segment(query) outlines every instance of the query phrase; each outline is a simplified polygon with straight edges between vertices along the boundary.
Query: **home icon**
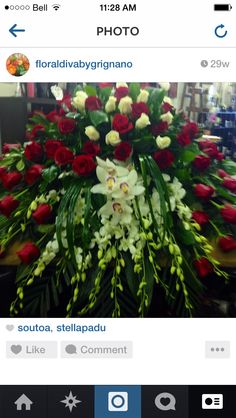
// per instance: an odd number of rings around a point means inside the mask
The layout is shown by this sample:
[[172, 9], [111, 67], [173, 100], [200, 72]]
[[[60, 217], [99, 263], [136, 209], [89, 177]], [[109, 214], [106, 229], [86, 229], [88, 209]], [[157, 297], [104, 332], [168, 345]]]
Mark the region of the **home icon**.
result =
[[17, 410], [17, 411], [21, 411], [23, 410], [30, 411], [31, 409], [31, 405], [34, 403], [24, 394], [22, 394], [14, 403], [16, 404]]

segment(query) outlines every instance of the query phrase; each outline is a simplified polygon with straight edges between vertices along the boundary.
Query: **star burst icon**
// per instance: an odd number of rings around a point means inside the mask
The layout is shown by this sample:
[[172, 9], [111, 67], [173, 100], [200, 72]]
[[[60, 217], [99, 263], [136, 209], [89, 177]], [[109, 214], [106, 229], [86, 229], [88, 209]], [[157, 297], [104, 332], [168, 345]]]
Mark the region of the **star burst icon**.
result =
[[77, 404], [81, 403], [82, 401], [77, 399], [77, 396], [73, 395], [72, 391], [71, 390], [68, 396], [65, 396], [65, 399], [60, 401], [60, 402], [65, 404], [65, 408], [67, 408], [68, 407], [71, 413], [73, 410], [73, 408], [77, 408]]

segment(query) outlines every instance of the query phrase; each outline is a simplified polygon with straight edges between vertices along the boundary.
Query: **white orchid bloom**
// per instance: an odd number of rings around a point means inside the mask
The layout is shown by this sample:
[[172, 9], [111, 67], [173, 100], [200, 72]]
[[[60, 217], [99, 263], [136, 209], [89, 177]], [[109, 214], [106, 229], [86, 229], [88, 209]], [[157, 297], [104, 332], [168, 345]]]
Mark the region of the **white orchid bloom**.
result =
[[132, 200], [136, 196], [138, 196], [144, 193], [145, 189], [142, 185], [138, 185], [137, 183], [138, 179], [138, 175], [135, 169], [131, 170], [127, 177], [120, 180], [119, 183], [119, 187], [115, 189], [113, 193], [112, 194], [113, 198], [118, 199]]
[[111, 223], [115, 225], [120, 224], [128, 224], [132, 221], [132, 216], [131, 216], [133, 211], [131, 207], [123, 200], [111, 200], [113, 201], [108, 201], [99, 211], [99, 215], [104, 216], [102, 217], [108, 218], [112, 215]]
[[108, 159], [106, 159], [106, 161], [103, 160], [98, 157], [96, 157], [97, 165], [102, 168], [106, 170], [109, 175], [120, 177], [127, 176], [129, 172], [130, 171], [126, 168], [118, 165], [116, 165], [111, 161]]
[[100, 182], [100, 184], [96, 184], [96, 185], [92, 187], [91, 192], [94, 193], [98, 193], [106, 195], [111, 195], [114, 191], [116, 189], [119, 187], [117, 175], [116, 177], [115, 173], [111, 174], [102, 167], [101, 166], [97, 166], [96, 171], [97, 177]]

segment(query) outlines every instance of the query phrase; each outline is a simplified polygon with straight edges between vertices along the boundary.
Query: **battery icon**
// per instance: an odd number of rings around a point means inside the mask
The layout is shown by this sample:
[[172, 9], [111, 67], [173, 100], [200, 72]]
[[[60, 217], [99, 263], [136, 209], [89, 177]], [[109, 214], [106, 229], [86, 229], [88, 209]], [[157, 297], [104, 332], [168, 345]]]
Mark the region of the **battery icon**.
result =
[[215, 4], [214, 7], [214, 11], [231, 11], [232, 9], [232, 8], [231, 4]]

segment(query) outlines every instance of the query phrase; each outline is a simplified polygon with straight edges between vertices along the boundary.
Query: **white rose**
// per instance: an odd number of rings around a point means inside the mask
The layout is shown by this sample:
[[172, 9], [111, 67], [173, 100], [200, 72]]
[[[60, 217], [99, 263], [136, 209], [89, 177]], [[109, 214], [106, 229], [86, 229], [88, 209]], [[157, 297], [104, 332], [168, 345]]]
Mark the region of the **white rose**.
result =
[[116, 110], [116, 106], [117, 98], [113, 96], [110, 96], [105, 106], [105, 111], [108, 113], [110, 113]]
[[171, 105], [173, 105], [171, 98], [167, 96], [165, 96], [163, 100], [163, 103], [167, 103]]
[[170, 83], [168, 82], [159, 82], [159, 84], [161, 88], [162, 89], [166, 91], [168, 91], [170, 88]]
[[131, 106], [133, 102], [131, 98], [129, 96], [125, 96], [127, 97], [122, 98], [119, 103], [118, 107], [121, 113], [122, 114], [126, 114], [126, 115], [131, 113], [132, 111], [132, 106]]
[[85, 102], [88, 96], [85, 92], [81, 91], [77, 91], [76, 95], [73, 99], [73, 104], [76, 108], [82, 112], [85, 110]]
[[156, 143], [157, 145], [160, 149], [164, 149], [169, 147], [171, 143], [171, 139], [167, 136], [161, 137], [162, 136], [158, 136], [156, 139]]
[[169, 126], [171, 124], [173, 119], [173, 114], [172, 116], [171, 112], [168, 112], [166, 113], [162, 115], [161, 114], [161, 119], [163, 122], [167, 122]]
[[85, 133], [88, 138], [93, 141], [98, 141], [100, 137], [100, 135], [98, 131], [92, 126], [87, 126], [85, 129]]
[[147, 115], [144, 113], [142, 113], [140, 118], [136, 121], [135, 127], [138, 129], [142, 129], [146, 127], [151, 124], [149, 119], [148, 115]]
[[117, 82], [116, 84], [116, 88], [123, 87], [129, 88], [128, 87], [127, 83], [123, 82]]
[[120, 133], [114, 130], [112, 130], [106, 135], [105, 140], [106, 144], [109, 145], [115, 146], [118, 145], [121, 141], [119, 134]]
[[149, 95], [149, 92], [146, 90], [142, 90], [141, 88], [140, 93], [137, 98], [137, 102], [142, 102], [147, 103]]

